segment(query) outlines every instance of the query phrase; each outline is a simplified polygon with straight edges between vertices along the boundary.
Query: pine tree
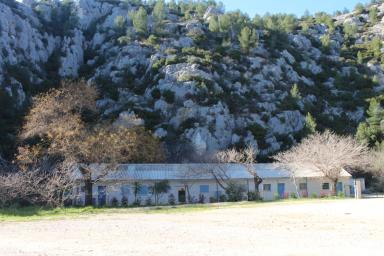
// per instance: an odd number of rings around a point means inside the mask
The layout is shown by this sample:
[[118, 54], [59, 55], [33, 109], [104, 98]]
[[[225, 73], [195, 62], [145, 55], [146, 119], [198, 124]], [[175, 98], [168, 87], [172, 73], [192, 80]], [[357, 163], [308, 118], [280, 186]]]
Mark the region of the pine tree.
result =
[[305, 120], [305, 128], [307, 135], [310, 134], [314, 134], [316, 132], [317, 124], [315, 118], [309, 113], [307, 113]]
[[371, 147], [378, 146], [384, 141], [384, 110], [382, 106], [382, 102], [384, 101], [384, 97], [380, 97], [371, 99], [369, 109], [368, 107], [367, 113], [368, 117], [367, 120], [359, 125], [356, 136], [359, 141], [366, 143]]
[[291, 89], [290, 92], [291, 97], [296, 100], [300, 100], [301, 98], [301, 96], [298, 85], [296, 84], [294, 84]]
[[146, 10], [142, 7], [140, 7], [138, 11], [134, 12], [131, 12], [130, 15], [132, 19], [133, 25], [135, 29], [138, 33], [145, 34], [147, 34], [148, 18]]
[[162, 23], [163, 21], [166, 17], [165, 5], [164, 0], [157, 0], [153, 10], [153, 15], [155, 31], [160, 31], [161, 29]]
[[363, 4], [359, 3], [357, 4], [356, 4], [355, 8], [355, 12], [358, 14], [360, 14], [364, 12], [364, 8], [365, 9]]
[[253, 47], [257, 47], [259, 42], [259, 37], [258, 33], [256, 29], [253, 29], [252, 32], [250, 39], [251, 46]]
[[358, 31], [358, 27], [354, 24], [350, 24], [348, 23], [344, 25], [344, 29], [345, 37], [347, 38], [351, 38], [355, 37], [355, 36]]
[[122, 16], [117, 16], [114, 21], [114, 25], [115, 25], [117, 31], [122, 32], [124, 30], [125, 24], [125, 18]]
[[250, 40], [252, 33], [251, 29], [248, 27], [244, 27], [241, 31], [239, 36], [238, 37], [239, 43], [240, 41], [240, 46], [243, 51], [248, 52], [250, 47]]
[[173, 12], [176, 13], [178, 13], [178, 6], [175, 1], [176, 0], [173, 0], [169, 1], [168, 5], [168, 9]]
[[377, 23], [378, 19], [378, 11], [377, 7], [372, 7], [369, 12], [370, 22], [374, 24]]
[[381, 121], [384, 119], [384, 111], [380, 101], [377, 99], [375, 98], [370, 101], [370, 105], [367, 111], [368, 116], [367, 121], [368, 125], [371, 127], [379, 128], [380, 126]]
[[362, 54], [361, 51], [358, 51], [357, 56], [357, 60], [358, 64], [363, 64], [364, 59]]
[[228, 33], [231, 27], [231, 18], [229, 14], [223, 14], [225, 15], [220, 15], [218, 19], [219, 21], [220, 28], [220, 32], [226, 33], [227, 31]]
[[215, 32], [216, 33], [220, 31], [220, 27], [219, 23], [218, 18], [217, 16], [212, 16], [209, 21], [209, 29], [211, 32]]
[[326, 34], [322, 36], [321, 35], [320, 40], [324, 49], [327, 50], [330, 48], [331, 44], [331, 39], [329, 34]]
[[376, 37], [372, 39], [370, 47], [373, 52], [374, 56], [375, 57], [379, 57], [381, 54], [382, 42], [380, 38], [378, 37]]

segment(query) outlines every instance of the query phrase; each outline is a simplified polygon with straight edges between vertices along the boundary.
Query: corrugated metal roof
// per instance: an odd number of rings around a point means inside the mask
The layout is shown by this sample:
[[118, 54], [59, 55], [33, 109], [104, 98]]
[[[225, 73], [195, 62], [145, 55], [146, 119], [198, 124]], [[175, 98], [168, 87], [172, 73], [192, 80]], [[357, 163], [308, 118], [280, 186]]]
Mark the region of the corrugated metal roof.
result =
[[[211, 164], [123, 164], [117, 166], [115, 171], [108, 173], [102, 180], [198, 180], [213, 179], [211, 170], [220, 171], [224, 171], [229, 178], [234, 179], [252, 179], [253, 177], [242, 164], [227, 164], [223, 165]], [[291, 176], [289, 169], [275, 164], [255, 164], [254, 166], [259, 176], [264, 179], [277, 178], [290, 178]], [[310, 168], [301, 168], [300, 170], [296, 170], [296, 177], [322, 177], [323, 175], [318, 171], [311, 170]], [[351, 176], [345, 171], [343, 171], [341, 176]]]
[[[146, 180], [174, 180], [197, 179], [212, 179], [213, 177], [211, 173], [212, 170], [217, 171], [225, 171], [229, 178], [234, 179], [251, 179], [253, 177], [244, 166], [236, 164], [219, 165], [207, 164], [133, 164], [129, 165], [119, 165], [116, 172], [111, 172], [105, 179], [125, 179], [129, 180], [133, 179]], [[289, 172], [287, 171], [272, 165], [260, 164], [256, 166], [258, 173], [262, 178], [281, 178], [290, 177]]]

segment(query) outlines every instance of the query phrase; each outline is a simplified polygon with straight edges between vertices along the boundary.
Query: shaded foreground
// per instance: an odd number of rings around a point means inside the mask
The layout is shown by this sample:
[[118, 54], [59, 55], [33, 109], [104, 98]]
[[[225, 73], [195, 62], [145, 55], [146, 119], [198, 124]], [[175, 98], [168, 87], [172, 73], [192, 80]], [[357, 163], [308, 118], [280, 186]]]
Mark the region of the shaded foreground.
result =
[[271, 203], [272, 204], [249, 204], [212, 209], [208, 211], [200, 211], [201, 208], [172, 211], [161, 210], [155, 214], [148, 214], [142, 210], [122, 212], [107, 211], [103, 214], [91, 215], [85, 218], [54, 220], [46, 220], [31, 222], [0, 222], [0, 255], [151, 255], [240, 255], [320, 255], [360, 255], [368, 253], [372, 255], [382, 255], [384, 248], [384, 219], [382, 215], [384, 208], [384, 199], [369, 199], [365, 200], [338, 200]]

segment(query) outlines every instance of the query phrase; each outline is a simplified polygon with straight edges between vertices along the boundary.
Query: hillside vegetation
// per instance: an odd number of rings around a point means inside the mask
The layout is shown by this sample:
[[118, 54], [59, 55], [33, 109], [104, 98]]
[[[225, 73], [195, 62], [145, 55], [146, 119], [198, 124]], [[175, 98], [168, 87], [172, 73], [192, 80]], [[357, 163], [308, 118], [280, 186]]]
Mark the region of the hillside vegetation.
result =
[[313, 131], [330, 129], [340, 134], [356, 134], [361, 141], [366, 141], [373, 147], [379, 147], [383, 139], [383, 102], [384, 76], [383, 71], [384, 57], [382, 41], [384, 34], [384, 4], [377, 0], [366, 6], [358, 5], [353, 12], [338, 13], [332, 16], [325, 13], [306, 14], [301, 17], [285, 14], [250, 17], [240, 12], [224, 12], [224, 6], [213, 1], [176, 1], [100, 0], [57, 1], [53, 0], [27, 1], [23, 4], [10, 0], [0, 0], [0, 154], [9, 159], [14, 155], [20, 126], [33, 96], [59, 86], [61, 80], [82, 78], [99, 89], [99, 97], [96, 104], [102, 120], [128, 127], [132, 126], [132, 117], [163, 142], [170, 162], [195, 161], [205, 154], [235, 146], [251, 145], [260, 151], [259, 157], [264, 160], [270, 155], [288, 148]]

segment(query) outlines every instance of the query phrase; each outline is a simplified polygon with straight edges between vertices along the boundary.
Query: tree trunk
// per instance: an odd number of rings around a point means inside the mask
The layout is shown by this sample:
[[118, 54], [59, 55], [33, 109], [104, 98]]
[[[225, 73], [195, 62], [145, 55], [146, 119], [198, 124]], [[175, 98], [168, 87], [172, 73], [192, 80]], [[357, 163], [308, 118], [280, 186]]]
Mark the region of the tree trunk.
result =
[[262, 178], [261, 178], [258, 176], [254, 176], [254, 181], [255, 189], [256, 199], [259, 200], [261, 199], [260, 195], [259, 186], [262, 182], [263, 181]]
[[333, 187], [333, 191], [332, 192], [334, 196], [337, 196], [337, 186], [338, 180], [334, 180], [333, 183], [334, 181]]
[[91, 176], [91, 173], [85, 173], [87, 174], [82, 174], [84, 175], [85, 193], [85, 206], [92, 206], [93, 204], [93, 184]]

